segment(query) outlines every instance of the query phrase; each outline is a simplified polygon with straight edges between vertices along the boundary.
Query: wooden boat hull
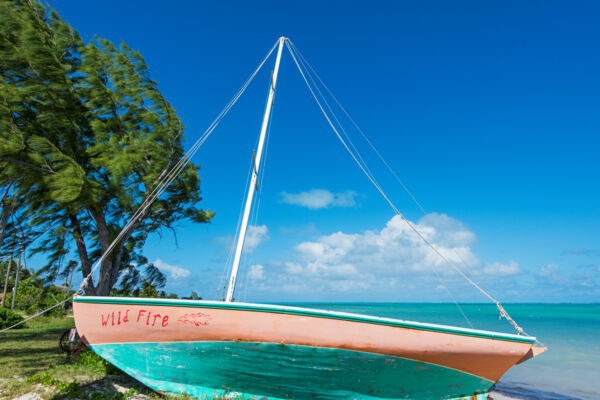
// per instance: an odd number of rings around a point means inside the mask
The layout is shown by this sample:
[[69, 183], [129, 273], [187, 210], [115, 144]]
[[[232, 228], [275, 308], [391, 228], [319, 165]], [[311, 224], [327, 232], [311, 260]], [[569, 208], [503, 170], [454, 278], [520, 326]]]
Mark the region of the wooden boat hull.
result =
[[485, 399], [496, 381], [513, 365], [531, 356], [534, 338], [342, 313], [291, 307], [236, 303], [127, 298], [76, 297], [74, 301], [75, 322], [81, 337], [93, 350], [128, 374], [156, 390], [188, 394], [201, 398], [220, 396], [264, 399], [355, 399], [359, 400], [392, 399]]

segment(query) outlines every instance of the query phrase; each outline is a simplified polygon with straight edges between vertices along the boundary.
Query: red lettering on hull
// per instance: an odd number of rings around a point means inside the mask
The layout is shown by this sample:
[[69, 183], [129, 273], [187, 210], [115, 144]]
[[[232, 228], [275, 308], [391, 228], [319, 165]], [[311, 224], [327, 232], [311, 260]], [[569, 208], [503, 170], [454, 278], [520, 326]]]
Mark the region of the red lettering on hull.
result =
[[147, 326], [164, 328], [168, 326], [169, 320], [169, 315], [162, 315], [158, 313], [153, 314], [151, 310], [142, 309], [138, 310], [138, 314], [135, 321], [129, 319], [129, 314], [130, 309], [126, 309], [125, 311], [121, 310], [116, 310], [106, 314], [101, 314], [101, 326], [106, 327], [117, 326], [130, 323], [139, 324], [144, 324]]

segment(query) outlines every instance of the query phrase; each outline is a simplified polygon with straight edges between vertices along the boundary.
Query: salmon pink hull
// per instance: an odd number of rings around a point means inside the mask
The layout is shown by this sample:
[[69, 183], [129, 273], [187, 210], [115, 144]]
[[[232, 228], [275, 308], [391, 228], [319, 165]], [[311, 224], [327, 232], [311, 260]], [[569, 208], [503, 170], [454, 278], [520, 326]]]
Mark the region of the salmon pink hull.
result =
[[236, 398], [294, 399], [484, 399], [495, 383], [511, 366], [532, 356], [535, 338], [445, 326], [302, 308], [256, 304], [132, 298], [77, 297], [74, 301], [75, 322], [80, 336], [97, 353], [130, 375], [158, 391], [185, 393], [198, 397], [230, 396]]

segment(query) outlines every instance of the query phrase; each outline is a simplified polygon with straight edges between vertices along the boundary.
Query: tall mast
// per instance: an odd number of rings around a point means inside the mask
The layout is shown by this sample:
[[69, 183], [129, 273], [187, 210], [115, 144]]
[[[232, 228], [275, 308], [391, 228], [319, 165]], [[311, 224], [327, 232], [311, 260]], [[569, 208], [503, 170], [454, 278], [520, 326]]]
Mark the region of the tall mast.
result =
[[240, 232], [236, 247], [234, 259], [225, 301], [232, 302], [238, 270], [247, 231], [248, 223], [254, 194], [256, 187], [257, 178], [262, 156], [264, 143], [275, 92], [281, 56], [285, 39], [284, 37], [280, 37], [278, 51], [269, 91], [267, 103], [261, 128], [258, 146], [254, 160], [252, 176], [248, 190]]

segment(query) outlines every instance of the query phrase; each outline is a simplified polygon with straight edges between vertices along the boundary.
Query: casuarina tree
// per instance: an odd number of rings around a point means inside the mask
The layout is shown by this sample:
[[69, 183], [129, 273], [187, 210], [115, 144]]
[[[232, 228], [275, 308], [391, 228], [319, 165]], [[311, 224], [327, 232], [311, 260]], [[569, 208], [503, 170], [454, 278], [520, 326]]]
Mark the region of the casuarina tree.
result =
[[[149, 69], [141, 55], [123, 43], [118, 48], [107, 40], [96, 38], [87, 43], [54, 11], [28, 0], [0, 1], [0, 183], [23, 208], [19, 217], [28, 219], [28, 224], [44, 234], [33, 251], [48, 254], [47, 270], [51, 272], [68, 253], [75, 252], [79, 259], [83, 276], [89, 275], [93, 262], [104, 252], [156, 186], [156, 181], [165, 176], [184, 154], [182, 122], [149, 75]], [[188, 164], [162, 195], [137, 218], [100, 267], [99, 279], [90, 282], [86, 289], [87, 294], [107, 295], [123, 273], [137, 267], [156, 274], [156, 270], [140, 252], [150, 233], [173, 228], [177, 221], [185, 219], [200, 223], [208, 223], [215, 213], [200, 208], [200, 182], [197, 165]]]

